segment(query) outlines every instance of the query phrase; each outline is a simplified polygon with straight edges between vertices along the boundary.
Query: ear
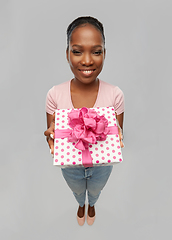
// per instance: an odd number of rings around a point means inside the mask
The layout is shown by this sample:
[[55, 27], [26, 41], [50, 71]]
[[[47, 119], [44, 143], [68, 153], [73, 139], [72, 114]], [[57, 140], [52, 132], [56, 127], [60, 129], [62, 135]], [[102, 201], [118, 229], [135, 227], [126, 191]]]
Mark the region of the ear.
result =
[[68, 63], [69, 61], [69, 49], [67, 47], [66, 52], [66, 56]]
[[104, 60], [106, 56], [106, 49], [104, 47]]

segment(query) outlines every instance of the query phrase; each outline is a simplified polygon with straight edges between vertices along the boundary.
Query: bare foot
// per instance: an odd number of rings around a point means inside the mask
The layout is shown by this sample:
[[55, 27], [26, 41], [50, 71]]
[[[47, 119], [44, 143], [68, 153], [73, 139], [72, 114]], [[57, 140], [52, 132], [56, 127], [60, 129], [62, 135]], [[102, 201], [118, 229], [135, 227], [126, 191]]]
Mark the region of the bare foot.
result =
[[92, 208], [89, 204], [88, 209], [88, 213], [89, 217], [94, 217], [95, 215], [95, 209], [93, 205]]
[[85, 211], [85, 205], [82, 207], [79, 206], [77, 214], [78, 217], [80, 218], [84, 217]]

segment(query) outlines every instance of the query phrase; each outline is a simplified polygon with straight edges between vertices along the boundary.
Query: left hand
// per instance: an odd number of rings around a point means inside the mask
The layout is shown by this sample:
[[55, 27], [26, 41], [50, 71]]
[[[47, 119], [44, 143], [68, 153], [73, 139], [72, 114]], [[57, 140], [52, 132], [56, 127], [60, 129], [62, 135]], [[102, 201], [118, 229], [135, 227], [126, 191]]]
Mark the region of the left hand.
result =
[[122, 148], [124, 147], [124, 144], [122, 140], [123, 140], [122, 128], [121, 130], [120, 126], [118, 126], [119, 137], [121, 149]]
[[123, 140], [123, 136], [122, 129], [119, 124], [117, 117], [117, 113], [115, 111], [117, 125], [118, 126], [118, 130], [120, 143], [121, 148], [125, 147], [124, 146], [124, 144], [122, 140]]

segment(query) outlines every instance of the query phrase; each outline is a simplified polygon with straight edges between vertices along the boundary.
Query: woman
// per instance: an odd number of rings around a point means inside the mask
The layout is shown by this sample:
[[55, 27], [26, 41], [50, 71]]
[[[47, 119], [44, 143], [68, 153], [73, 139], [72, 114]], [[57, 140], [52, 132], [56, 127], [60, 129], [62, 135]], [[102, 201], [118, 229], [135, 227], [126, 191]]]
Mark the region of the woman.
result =
[[[104, 82], [97, 78], [103, 67], [106, 52], [105, 47], [105, 39], [103, 25], [96, 19], [92, 17], [79, 17], [72, 22], [68, 27], [67, 32], [67, 45], [66, 56], [72, 72], [75, 77], [71, 80], [56, 86], [50, 89], [47, 95], [46, 105], [47, 123], [48, 130], [44, 133], [47, 139], [52, 154], [53, 154], [54, 120], [54, 113], [56, 109], [79, 108], [85, 107], [89, 108], [96, 107], [107, 107], [114, 106], [120, 128], [120, 141], [121, 147], [123, 147], [122, 138], [122, 134], [124, 110], [124, 99], [123, 92], [117, 87]], [[113, 166], [97, 166], [95, 167], [63, 168], [62, 173], [68, 185], [71, 189], [75, 197], [79, 204], [79, 207], [77, 213], [77, 219], [80, 226], [84, 225], [85, 219], [85, 206], [86, 190], [88, 193], [88, 203], [89, 201], [87, 216], [87, 224], [92, 225], [95, 219], [95, 208], [94, 206], [99, 197], [101, 191], [105, 185], [111, 173]]]

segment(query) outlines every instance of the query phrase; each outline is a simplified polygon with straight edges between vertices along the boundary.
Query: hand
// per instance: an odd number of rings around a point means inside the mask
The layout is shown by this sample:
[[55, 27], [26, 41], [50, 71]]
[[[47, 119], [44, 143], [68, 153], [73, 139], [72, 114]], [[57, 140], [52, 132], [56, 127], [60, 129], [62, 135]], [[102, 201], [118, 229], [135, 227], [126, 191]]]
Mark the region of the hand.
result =
[[122, 140], [123, 140], [122, 130], [120, 126], [118, 126], [119, 137], [121, 149], [122, 148], [124, 147], [124, 144]]
[[124, 146], [124, 144], [122, 140], [123, 140], [122, 128], [120, 126], [117, 118], [117, 114], [115, 111], [117, 125], [118, 126], [118, 130], [120, 143], [121, 148], [125, 147]]
[[55, 114], [54, 112], [52, 119], [52, 123], [51, 121], [50, 126], [44, 133], [44, 134], [47, 138], [47, 140], [49, 147], [51, 151], [50, 151], [53, 156], [54, 152], [54, 137], [55, 123]]

